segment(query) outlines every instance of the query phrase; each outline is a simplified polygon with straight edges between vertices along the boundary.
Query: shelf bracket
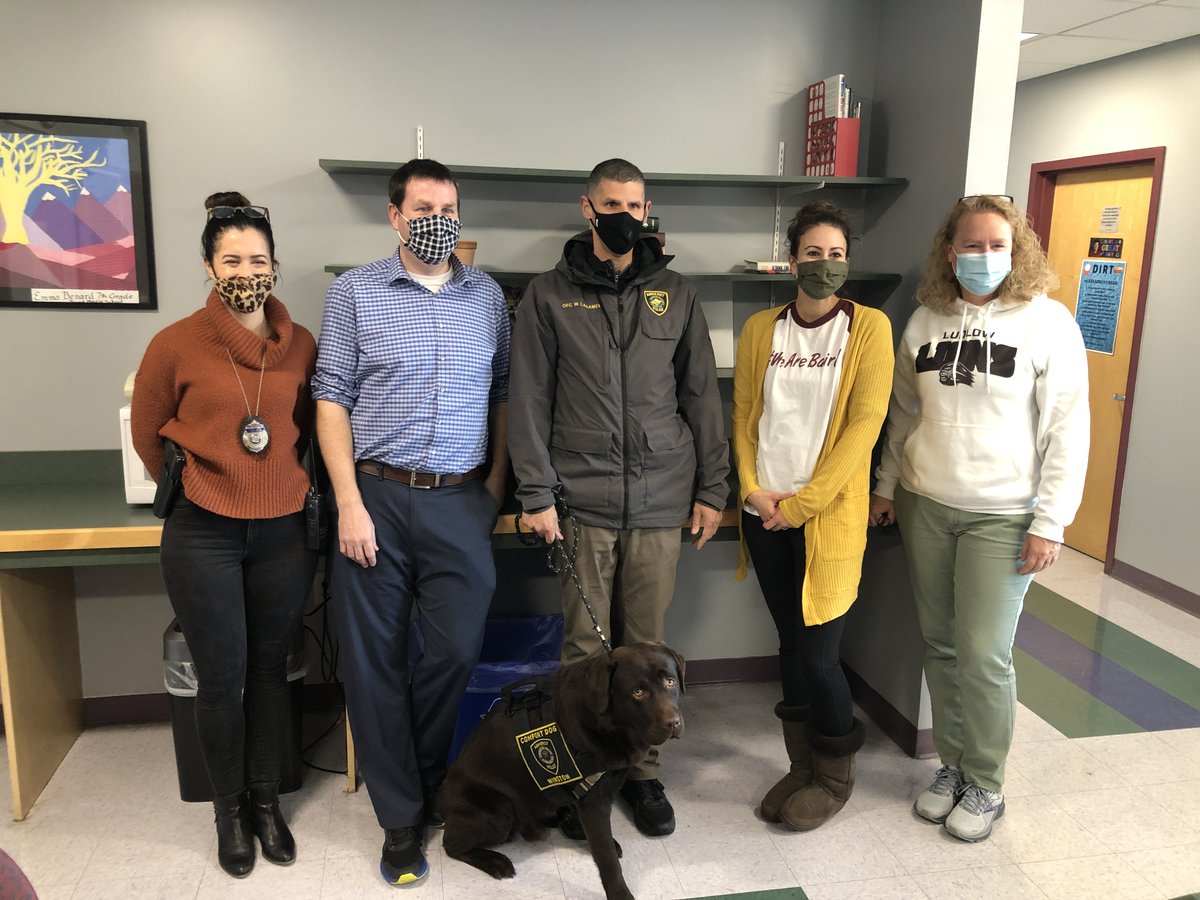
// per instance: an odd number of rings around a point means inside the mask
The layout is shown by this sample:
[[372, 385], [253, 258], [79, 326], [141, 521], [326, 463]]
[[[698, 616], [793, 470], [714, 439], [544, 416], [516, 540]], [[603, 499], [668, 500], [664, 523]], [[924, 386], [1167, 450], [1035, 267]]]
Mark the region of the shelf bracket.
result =
[[[769, 258], [774, 261], [779, 259], [780, 228], [781, 224], [782, 197], [781, 191], [778, 187], [775, 192], [775, 203], [772, 245], [772, 251]], [[783, 177], [784, 169], [786, 142], [780, 141], [778, 146], [777, 175]]]
[[416, 159], [424, 159], [423, 142], [423, 126], [418, 125], [416, 129]]

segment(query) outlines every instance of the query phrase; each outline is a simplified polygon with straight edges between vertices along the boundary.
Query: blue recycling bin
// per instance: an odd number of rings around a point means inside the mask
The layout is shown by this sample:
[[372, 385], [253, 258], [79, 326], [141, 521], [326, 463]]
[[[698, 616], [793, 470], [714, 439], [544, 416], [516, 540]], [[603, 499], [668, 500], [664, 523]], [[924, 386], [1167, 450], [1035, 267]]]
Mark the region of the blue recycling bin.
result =
[[[560, 666], [559, 657], [563, 634], [563, 616], [559, 614], [536, 616], [489, 619], [486, 623], [480, 658], [473, 670], [461, 703], [448, 759], [452, 763], [467, 739], [494, 704], [500, 700], [502, 688], [525, 677], [549, 675]], [[419, 621], [412, 630], [414, 646], [413, 660], [419, 655], [423, 644]]]

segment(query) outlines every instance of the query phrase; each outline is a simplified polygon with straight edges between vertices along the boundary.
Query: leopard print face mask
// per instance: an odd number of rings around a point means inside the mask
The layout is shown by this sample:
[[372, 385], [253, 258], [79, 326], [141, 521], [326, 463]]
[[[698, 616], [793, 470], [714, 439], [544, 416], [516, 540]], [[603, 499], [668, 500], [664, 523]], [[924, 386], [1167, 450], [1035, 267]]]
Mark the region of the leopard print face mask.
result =
[[277, 277], [275, 272], [250, 275], [240, 275], [215, 280], [214, 284], [216, 292], [231, 309], [244, 314], [254, 313], [262, 307], [276, 283]]

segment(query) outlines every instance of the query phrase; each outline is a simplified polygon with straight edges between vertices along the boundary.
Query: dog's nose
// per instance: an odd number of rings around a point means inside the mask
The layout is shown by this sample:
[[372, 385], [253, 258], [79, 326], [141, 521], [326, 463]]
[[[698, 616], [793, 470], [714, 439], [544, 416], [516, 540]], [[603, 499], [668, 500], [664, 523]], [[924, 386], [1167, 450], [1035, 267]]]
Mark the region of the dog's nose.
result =
[[678, 738], [682, 735], [684, 726], [681, 715], [678, 713], [666, 720], [665, 724], [669, 731], [672, 738]]

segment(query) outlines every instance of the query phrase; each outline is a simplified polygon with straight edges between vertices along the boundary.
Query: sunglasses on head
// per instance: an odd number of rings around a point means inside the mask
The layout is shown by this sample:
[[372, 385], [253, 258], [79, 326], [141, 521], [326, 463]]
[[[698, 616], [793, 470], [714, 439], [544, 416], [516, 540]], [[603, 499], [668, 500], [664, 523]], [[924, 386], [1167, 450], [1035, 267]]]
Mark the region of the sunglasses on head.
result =
[[233, 218], [236, 214], [241, 214], [247, 218], [269, 220], [269, 209], [262, 206], [218, 206], [208, 210], [208, 218], [225, 219]]
[[977, 194], [964, 196], [959, 198], [958, 203], [973, 199], [1000, 199], [1005, 200], [1011, 204], [1015, 203], [1014, 199], [1011, 195], [995, 194]]

